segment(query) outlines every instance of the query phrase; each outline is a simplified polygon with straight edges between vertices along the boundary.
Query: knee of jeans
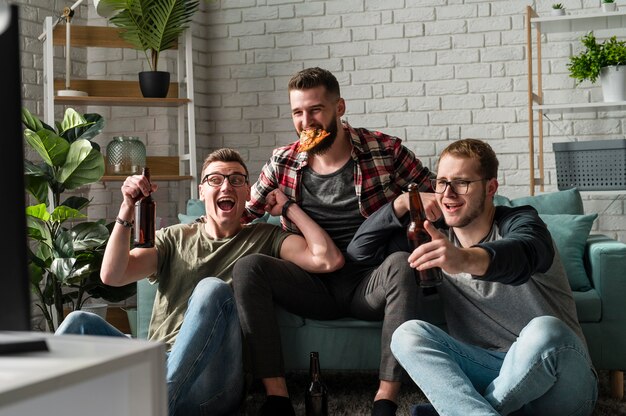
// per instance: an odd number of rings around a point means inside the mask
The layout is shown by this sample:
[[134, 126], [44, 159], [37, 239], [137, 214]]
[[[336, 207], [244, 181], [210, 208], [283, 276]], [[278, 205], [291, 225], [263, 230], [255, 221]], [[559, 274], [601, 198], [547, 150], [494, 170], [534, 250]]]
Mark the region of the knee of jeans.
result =
[[192, 299], [199, 299], [208, 304], [222, 303], [233, 298], [233, 292], [229, 285], [221, 279], [213, 277], [208, 277], [201, 280], [196, 286], [192, 294]]
[[561, 320], [552, 316], [540, 316], [532, 319], [523, 329], [520, 333], [518, 341], [526, 348], [531, 348], [537, 351], [544, 350], [551, 347], [564, 346], [578, 344], [580, 341], [574, 331], [570, 328]]
[[390, 345], [392, 353], [395, 355], [414, 350], [420, 346], [430, 338], [427, 335], [429, 331], [427, 322], [418, 320], [410, 320], [402, 324], [393, 332]]
[[68, 333], [81, 333], [83, 328], [90, 325], [93, 322], [102, 319], [97, 315], [89, 312], [77, 310], [70, 313], [66, 316], [56, 332], [57, 334]]

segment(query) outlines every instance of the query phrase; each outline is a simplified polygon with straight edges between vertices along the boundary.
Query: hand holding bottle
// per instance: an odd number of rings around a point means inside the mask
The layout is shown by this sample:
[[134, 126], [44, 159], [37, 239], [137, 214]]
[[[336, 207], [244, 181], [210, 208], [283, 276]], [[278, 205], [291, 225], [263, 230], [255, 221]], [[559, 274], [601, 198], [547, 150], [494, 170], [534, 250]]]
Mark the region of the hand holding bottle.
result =
[[[147, 248], [154, 247], [155, 242], [156, 220], [156, 204], [151, 195], [152, 191], [152, 186], [150, 180], [150, 171], [148, 167], [144, 167], [142, 175], [148, 186], [143, 182], [142, 194], [137, 196], [140, 198], [135, 204], [134, 245], [136, 247]], [[149, 192], [145, 195], [146, 187]]]

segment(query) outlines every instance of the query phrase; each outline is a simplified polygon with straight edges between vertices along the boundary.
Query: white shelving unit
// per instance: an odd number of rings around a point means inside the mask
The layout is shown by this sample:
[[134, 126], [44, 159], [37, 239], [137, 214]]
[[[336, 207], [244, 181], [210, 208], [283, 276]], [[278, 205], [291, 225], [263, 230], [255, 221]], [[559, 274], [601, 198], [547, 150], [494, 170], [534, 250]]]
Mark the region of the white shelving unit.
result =
[[[557, 112], [609, 111], [626, 109], [626, 101], [616, 102], [596, 102], [544, 104], [544, 95], [542, 79], [542, 34], [559, 33], [587, 32], [592, 30], [615, 29], [626, 28], [626, 11], [620, 11], [604, 13], [600, 12], [574, 15], [540, 17], [531, 6], [527, 6], [526, 17], [527, 44], [528, 88], [528, 105], [530, 188], [530, 195], [534, 195], [535, 189], [538, 185], [542, 193], [544, 189], [544, 167], [543, 140], [544, 136], [543, 125], [544, 113]], [[539, 176], [535, 178], [535, 139], [537, 140], [538, 158], [538, 164], [537, 171]], [[537, 70], [534, 74], [533, 67], [534, 53], [536, 53], [536, 62]], [[534, 127], [535, 119], [537, 123], [537, 135]], [[535, 34], [535, 42], [533, 42], [533, 27]]]
[[[190, 198], [198, 198], [195, 117], [192, 36], [191, 29], [185, 32], [177, 49], [177, 80], [170, 85], [170, 90], [167, 98], [143, 98], [137, 81], [102, 80], [90, 79], [72, 79], [72, 87], [87, 92], [88, 96], [81, 97], [57, 96], [54, 91], [64, 88], [64, 79], [54, 79], [54, 45], [65, 45], [65, 27], [59, 26], [53, 29], [53, 17], [46, 17], [44, 24], [45, 39], [44, 44], [44, 77], [43, 81], [44, 91], [44, 119], [47, 124], [54, 125], [54, 106], [87, 105], [161, 107], [177, 107], [177, 148], [178, 156], [170, 157], [148, 157], [147, 163], [151, 168], [151, 176], [153, 181], [189, 181]], [[72, 47], [133, 48], [119, 36], [119, 30], [113, 27], [72, 25], [71, 42]], [[101, 181], [123, 181], [126, 176], [105, 174]], [[185, 204], [185, 192], [179, 192], [178, 210], [183, 212]]]

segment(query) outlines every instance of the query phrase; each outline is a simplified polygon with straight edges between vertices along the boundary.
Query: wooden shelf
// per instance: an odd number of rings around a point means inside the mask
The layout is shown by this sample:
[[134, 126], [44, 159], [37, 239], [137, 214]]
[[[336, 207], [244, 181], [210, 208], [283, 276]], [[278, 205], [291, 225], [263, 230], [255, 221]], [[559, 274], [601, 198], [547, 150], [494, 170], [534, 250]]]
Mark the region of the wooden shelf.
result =
[[168, 98], [154, 98], [132, 97], [100, 97], [96, 96], [76, 97], [59, 97], [57, 96], [54, 98], [55, 104], [62, 105], [98, 105], [121, 106], [140, 106], [163, 107], [179, 107], [192, 101], [188, 99]]
[[[71, 34], [70, 45], [73, 47], [92, 47], [115, 48], [128, 48], [135, 49], [132, 45], [119, 36], [121, 29], [115, 27], [97, 26], [84, 26], [71, 24]], [[57, 25], [53, 30], [53, 45], [66, 45], [66, 30], [65, 25]], [[179, 45], [175, 44], [170, 49], [177, 49]]]
[[[187, 98], [178, 98], [178, 93], [179, 87], [177, 82], [172, 82], [168, 91], [168, 96], [164, 98], [143, 98], [138, 81], [110, 80], [96, 80], [76, 79], [71, 81], [71, 88], [86, 92], [90, 95], [77, 97], [67, 96], [54, 96], [55, 104], [64, 105], [97, 105], [130, 106], [173, 107], [179, 107], [192, 102]], [[65, 88], [65, 81], [60, 79], [55, 79], [54, 84], [54, 92]]]
[[[193, 176], [189, 175], [179, 175], [179, 157], [175, 156], [146, 156], [146, 164], [150, 169], [152, 181], [185, 181], [193, 179]], [[124, 181], [130, 174], [116, 174], [108, 172], [99, 180], [103, 182], [112, 181]]]

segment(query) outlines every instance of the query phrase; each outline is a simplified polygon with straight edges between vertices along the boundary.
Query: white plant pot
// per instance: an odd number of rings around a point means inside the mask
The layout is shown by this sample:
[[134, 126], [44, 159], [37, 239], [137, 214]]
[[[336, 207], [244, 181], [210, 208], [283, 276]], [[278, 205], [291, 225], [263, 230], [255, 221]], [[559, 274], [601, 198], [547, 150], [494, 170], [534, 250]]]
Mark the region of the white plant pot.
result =
[[617, 10], [617, 6], [616, 3], [602, 3], [602, 10], [605, 12], [612, 12]]
[[602, 89], [604, 102], [626, 101], [626, 65], [620, 65], [616, 66], [602, 67], [600, 74], [600, 78]]
[[551, 9], [551, 15], [554, 16], [561, 16], [565, 15], [565, 10], [563, 9]]

